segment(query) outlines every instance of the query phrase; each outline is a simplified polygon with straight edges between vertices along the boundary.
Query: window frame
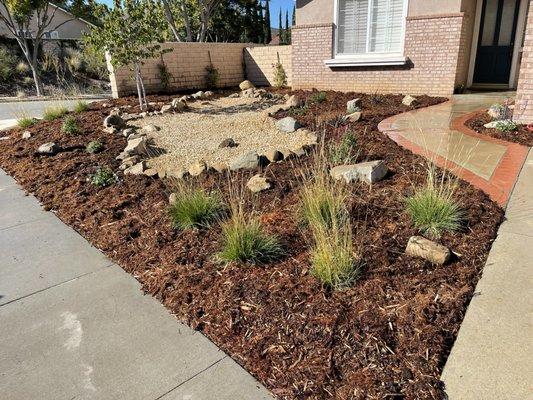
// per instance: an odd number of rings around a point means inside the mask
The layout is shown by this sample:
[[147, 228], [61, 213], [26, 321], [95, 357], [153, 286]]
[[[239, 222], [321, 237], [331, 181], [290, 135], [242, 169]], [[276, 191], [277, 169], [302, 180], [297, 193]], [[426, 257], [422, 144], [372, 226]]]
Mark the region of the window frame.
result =
[[[333, 59], [325, 60], [325, 64], [332, 66], [337, 66], [341, 67], [346, 66], [399, 65], [404, 65], [408, 61], [404, 54], [405, 48], [405, 42], [406, 24], [408, 13], [409, 0], [403, 0], [402, 30], [401, 37], [401, 51], [395, 52], [370, 52], [347, 54], [342, 54], [338, 53], [338, 44], [339, 0], [334, 0], [333, 4], [334, 10], [334, 20], [333, 55]], [[369, 0], [369, 8], [371, 7], [374, 0]], [[368, 23], [367, 32], [367, 41], [370, 27]]]

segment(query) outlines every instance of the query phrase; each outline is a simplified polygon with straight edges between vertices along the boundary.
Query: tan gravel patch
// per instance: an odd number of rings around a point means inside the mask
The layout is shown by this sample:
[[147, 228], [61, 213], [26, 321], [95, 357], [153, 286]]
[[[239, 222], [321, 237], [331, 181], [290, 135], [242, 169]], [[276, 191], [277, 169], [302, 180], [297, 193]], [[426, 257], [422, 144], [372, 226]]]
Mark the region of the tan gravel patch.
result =
[[[149, 134], [149, 138], [153, 140], [156, 146], [164, 149], [166, 153], [150, 160], [150, 165], [155, 168], [171, 170], [182, 168], [188, 169], [190, 165], [199, 160], [204, 160], [209, 166], [219, 162], [227, 164], [234, 158], [254, 150], [259, 154], [264, 154], [270, 150], [295, 149], [313, 142], [309, 134], [302, 130], [292, 133], [281, 132], [276, 128], [274, 120], [263, 113], [262, 109], [269, 107], [272, 103], [259, 103], [253, 99], [233, 98], [222, 98], [217, 100], [192, 103], [189, 111], [177, 114], [167, 114], [148, 117], [131, 122], [133, 126], [141, 127], [148, 124], [153, 124], [161, 129], [157, 132]], [[219, 144], [226, 138], [232, 138], [239, 146], [231, 148], [218, 148]]]

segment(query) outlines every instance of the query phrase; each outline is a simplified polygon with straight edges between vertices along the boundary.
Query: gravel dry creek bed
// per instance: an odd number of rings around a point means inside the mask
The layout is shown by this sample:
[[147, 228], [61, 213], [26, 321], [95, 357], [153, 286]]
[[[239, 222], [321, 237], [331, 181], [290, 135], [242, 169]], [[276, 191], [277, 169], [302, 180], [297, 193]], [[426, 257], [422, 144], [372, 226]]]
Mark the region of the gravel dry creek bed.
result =
[[[64, 135], [61, 131], [61, 120], [40, 122], [29, 129], [33, 137], [24, 141], [21, 128], [0, 133], [9, 139], [0, 141], [0, 165], [27, 191], [35, 195], [47, 210], [51, 210], [119, 265], [140, 281], [144, 290], [155, 297], [179, 319], [205, 335], [259, 380], [279, 399], [445, 399], [440, 376], [503, 216], [503, 210], [484, 193], [461, 180], [454, 196], [464, 209], [466, 220], [461, 232], [444, 234], [439, 241], [460, 255], [445, 266], [436, 266], [403, 253], [409, 237], [418, 234], [405, 211], [405, 197], [411, 194], [414, 186], [424, 184], [427, 161], [401, 147], [377, 130], [377, 124], [386, 117], [410, 110], [401, 103], [403, 96], [328, 92], [326, 101], [311, 106], [306, 114], [295, 117], [312, 131], [319, 116], [323, 121], [346, 111], [346, 101], [360, 96], [363, 110], [361, 121], [339, 125], [326, 123], [323, 133], [327, 144], [336, 141], [349, 130], [355, 133], [361, 161], [384, 160], [390, 171], [386, 178], [371, 187], [354, 186], [348, 201], [354, 232], [365, 232], [360, 236], [364, 265], [358, 281], [346, 290], [332, 291], [322, 286], [310, 273], [309, 232], [301, 226], [297, 216], [301, 183], [295, 176], [300, 168], [309, 168], [310, 158], [302, 157], [293, 162], [271, 163], [262, 172], [274, 182], [272, 189], [253, 196], [245, 205], [259, 214], [265, 230], [279, 236], [286, 252], [283, 258], [265, 265], [233, 264], [221, 265], [214, 256], [222, 248], [221, 226], [215, 225], [206, 230], [178, 231], [172, 229], [168, 215], [168, 186], [165, 180], [122, 174], [116, 157], [126, 146], [126, 137], [101, 131], [103, 118], [117, 105], [129, 105], [136, 112], [136, 98], [127, 98], [91, 105], [91, 110], [76, 116], [84, 135]], [[227, 175], [210, 171], [193, 180], [207, 190], [220, 190], [225, 197], [230, 190]], [[99, 191], [86, 180], [101, 165], [115, 170], [120, 181]], [[51, 158], [36, 155], [38, 145], [50, 141], [58, 143], [64, 150]], [[242, 188], [256, 171], [231, 173], [232, 185]], [[105, 150], [95, 155], [84, 152], [87, 142], [97, 139], [104, 143]], [[435, 105], [445, 99], [420, 96], [416, 107]], [[169, 102], [174, 96], [150, 96], [150, 100]], [[308, 100], [311, 92], [297, 91], [298, 96]], [[288, 114], [280, 111], [275, 117], [280, 118]]]
[[[194, 102], [190, 104], [190, 110], [180, 113], [171, 113], [153, 116], [130, 122], [129, 124], [140, 128], [145, 125], [152, 124], [160, 128], [156, 133], [149, 133], [148, 137], [153, 140], [156, 147], [164, 149], [165, 153], [150, 159], [150, 166], [157, 169], [188, 169], [190, 165], [199, 160], [203, 160], [209, 165], [220, 163], [227, 164], [234, 158], [252, 151], [263, 154], [270, 150], [280, 150], [283, 154], [287, 154], [287, 150], [294, 150], [304, 145], [313, 143], [313, 136], [303, 130], [287, 133], [279, 131], [275, 125], [275, 120], [261, 111], [272, 104], [268, 102], [259, 102], [252, 99], [223, 97], [210, 101]], [[218, 148], [219, 144], [226, 138], [231, 138], [239, 145], [235, 147]]]

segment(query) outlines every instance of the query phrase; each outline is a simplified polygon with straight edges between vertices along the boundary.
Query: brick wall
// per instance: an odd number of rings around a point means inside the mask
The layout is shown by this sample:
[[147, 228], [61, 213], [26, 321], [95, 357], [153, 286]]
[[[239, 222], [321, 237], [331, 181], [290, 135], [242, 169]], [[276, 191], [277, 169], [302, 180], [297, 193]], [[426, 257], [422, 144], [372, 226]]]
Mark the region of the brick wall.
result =
[[292, 31], [293, 73], [293, 87], [305, 89], [313, 88], [363, 92], [426, 94], [447, 96], [452, 94], [458, 74], [458, 65], [461, 42], [462, 32], [466, 32], [463, 22], [463, 13], [445, 15], [408, 17], [406, 25], [405, 54], [411, 61], [405, 66], [336, 67], [332, 68], [325, 65], [324, 60], [333, 58], [333, 23], [295, 26]]
[[521, 62], [519, 76], [516, 98], [516, 103], [514, 113], [514, 120], [521, 123], [533, 123], [533, 0], [530, 0], [529, 7], [529, 11], [526, 24], [525, 38]]
[[[205, 88], [206, 68], [209, 64], [209, 51], [214, 67], [218, 69], [220, 76], [219, 87], [229, 87], [238, 85], [244, 78], [243, 61], [243, 51], [247, 44], [237, 43], [167, 43], [163, 46], [174, 50], [162, 56], [164, 62], [171, 75], [170, 88], [174, 90], [185, 89], [197, 89]], [[115, 70], [108, 61], [108, 66], [113, 96], [117, 97], [136, 93], [136, 87], [133, 73], [128, 67], [121, 67]], [[161, 81], [158, 66], [161, 58], [146, 60], [142, 68], [143, 79], [147, 93], [153, 93], [161, 91]]]
[[256, 85], [268, 85], [272, 86], [274, 83], [274, 64], [278, 61], [278, 56], [287, 76], [288, 87], [292, 85], [292, 46], [264, 46], [262, 47], [248, 47], [245, 51], [244, 56], [246, 67], [246, 77]]

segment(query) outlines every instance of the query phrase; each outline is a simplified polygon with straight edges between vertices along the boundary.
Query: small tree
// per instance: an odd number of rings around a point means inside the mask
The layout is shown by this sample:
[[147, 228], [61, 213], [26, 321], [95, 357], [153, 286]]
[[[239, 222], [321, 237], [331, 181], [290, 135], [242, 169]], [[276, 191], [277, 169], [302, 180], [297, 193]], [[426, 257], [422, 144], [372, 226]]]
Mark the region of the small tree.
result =
[[141, 109], [147, 108], [146, 95], [141, 71], [141, 67], [145, 59], [160, 57], [164, 53], [171, 50], [162, 50], [160, 43], [161, 20], [155, 11], [155, 5], [152, 0], [117, 0], [113, 9], [104, 19], [101, 27], [96, 27], [85, 37], [88, 44], [96, 48], [105, 49], [111, 57], [111, 63], [114, 67], [129, 66], [134, 71], [139, 102]]
[[266, 0], [265, 8], [264, 23], [264, 32], [265, 44], [269, 44], [272, 40], [271, 26], [270, 9], [269, 0]]
[[[3, 22], [14, 37], [18, 43], [31, 69], [38, 97], [44, 95], [44, 90], [38, 66], [38, 53], [43, 37], [48, 30], [55, 30], [75, 18], [69, 19], [58, 24], [51, 25], [54, 20], [55, 14], [58, 8], [52, 5], [46, 0], [0, 0], [0, 22]], [[34, 21], [35, 30], [30, 30], [30, 21]], [[50, 13], [51, 8], [54, 10]]]

